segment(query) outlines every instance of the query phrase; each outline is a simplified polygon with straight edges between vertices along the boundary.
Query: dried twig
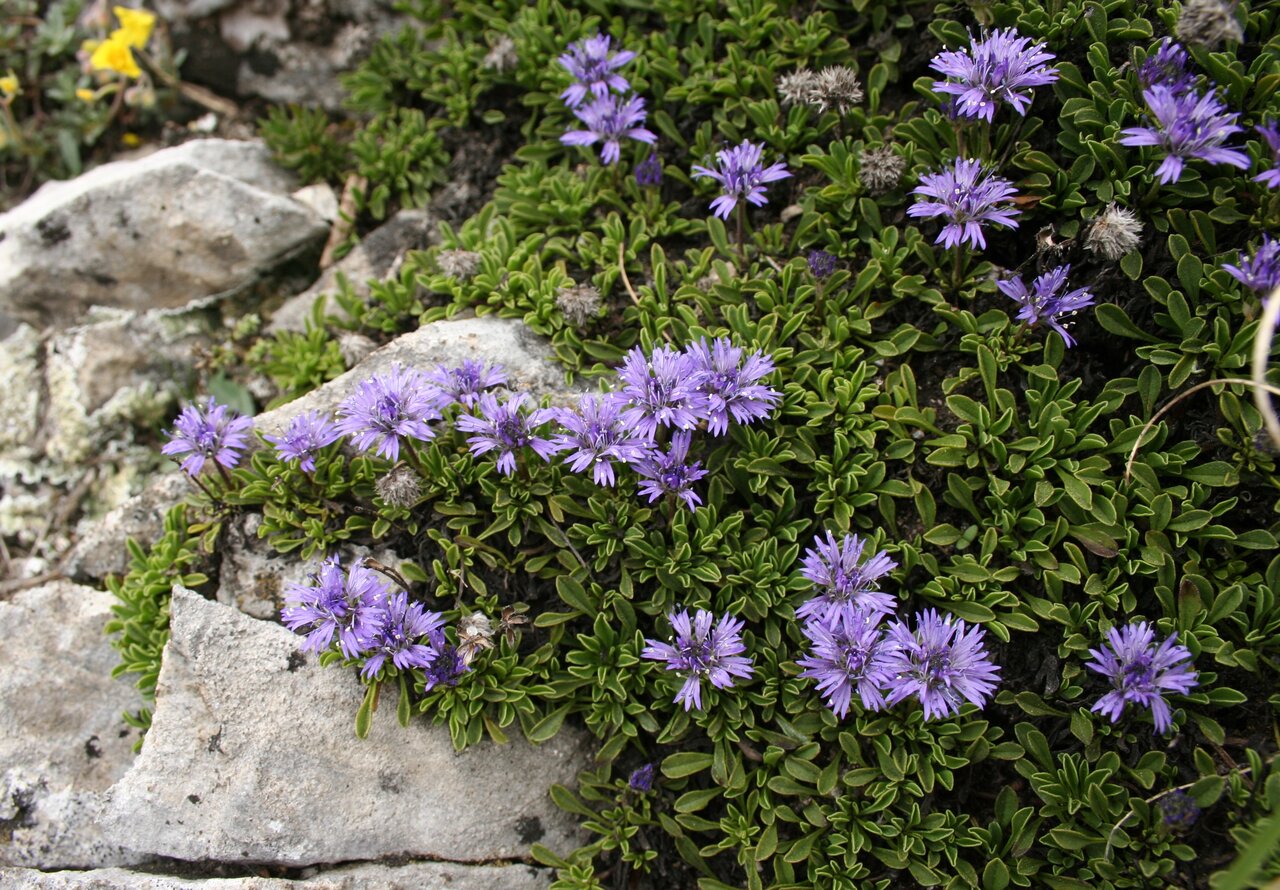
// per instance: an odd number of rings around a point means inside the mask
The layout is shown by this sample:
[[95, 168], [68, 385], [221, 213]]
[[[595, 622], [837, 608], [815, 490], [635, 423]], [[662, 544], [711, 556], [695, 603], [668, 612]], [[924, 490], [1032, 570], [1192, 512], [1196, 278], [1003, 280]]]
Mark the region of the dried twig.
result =
[[625, 267], [625, 244], [619, 241], [618, 250], [618, 264], [621, 277], [625, 288], [633, 303], [638, 307], [640, 303], [639, 299], [629, 280]]
[[340, 202], [338, 218], [333, 224], [319, 261], [319, 268], [324, 269], [333, 264], [336, 251], [350, 234], [354, 226], [356, 211], [356, 193], [368, 188], [368, 178], [353, 173], [345, 182]]
[[1277, 394], [1276, 390], [1268, 385], [1265, 379], [1271, 347], [1280, 318], [1280, 286], [1274, 290], [1266, 301], [1253, 347], [1251, 383], [1254, 389], [1255, 404], [1262, 415], [1265, 427], [1276, 446], [1280, 447], [1280, 421], [1266, 393]]

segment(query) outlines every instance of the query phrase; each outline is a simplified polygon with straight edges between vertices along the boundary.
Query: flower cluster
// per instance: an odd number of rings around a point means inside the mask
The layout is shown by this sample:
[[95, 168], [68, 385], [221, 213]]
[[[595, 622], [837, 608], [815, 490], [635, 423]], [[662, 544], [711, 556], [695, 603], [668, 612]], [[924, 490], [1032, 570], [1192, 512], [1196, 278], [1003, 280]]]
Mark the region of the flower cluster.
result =
[[637, 56], [633, 51], [616, 51], [611, 50], [612, 38], [608, 35], [596, 35], [571, 45], [559, 61], [575, 80], [562, 94], [561, 98], [582, 124], [584, 129], [569, 130], [559, 139], [563, 144], [585, 146], [601, 143], [601, 159], [607, 166], [618, 162], [621, 155], [621, 140], [625, 138], [648, 144], [656, 142], [656, 134], [642, 126], [647, 116], [643, 98], [627, 94], [631, 84], [617, 71]]
[[1197, 674], [1190, 664], [1192, 654], [1187, 648], [1177, 644], [1175, 633], [1156, 645], [1154, 628], [1148, 622], [1135, 622], [1123, 628], [1113, 628], [1107, 632], [1108, 646], [1088, 650], [1093, 659], [1086, 667], [1106, 677], [1112, 685], [1112, 690], [1101, 697], [1090, 710], [1109, 717], [1113, 723], [1118, 721], [1129, 704], [1151, 710], [1156, 733], [1165, 734], [1172, 726], [1172, 712], [1163, 695], [1170, 692], [1185, 694], [1197, 685]]
[[802, 68], [778, 79], [777, 88], [780, 97], [788, 104], [809, 106], [822, 113], [832, 109], [842, 116], [863, 100], [863, 89], [855, 71], [845, 66], [829, 66], [817, 72]]
[[192, 403], [184, 407], [170, 433], [170, 441], [161, 448], [161, 453], [171, 456], [187, 455], [181, 462], [181, 469], [193, 478], [199, 474], [207, 460], [212, 459], [220, 468], [231, 469], [238, 464], [242, 452], [248, 445], [247, 438], [253, 424], [250, 418], [237, 415], [227, 406], [217, 403], [212, 396], [202, 405]]
[[1264, 296], [1280, 286], [1280, 241], [1264, 235], [1260, 246], [1252, 256], [1242, 254], [1237, 265], [1224, 264], [1223, 268], [1248, 288]]
[[726, 220], [741, 199], [756, 206], [762, 206], [767, 203], [765, 183], [777, 181], [791, 176], [784, 162], [777, 162], [766, 167], [763, 162], [763, 147], [744, 140], [740, 145], [717, 152], [717, 170], [698, 165], [692, 167], [694, 178], [706, 177], [714, 179], [722, 185], [723, 193], [711, 202], [710, 208], [716, 216]]
[[1008, 103], [1020, 115], [1025, 117], [1031, 103], [1030, 90], [1034, 87], [1050, 84], [1058, 79], [1057, 69], [1045, 67], [1055, 56], [1046, 51], [1043, 43], [1031, 45], [1031, 39], [1019, 36], [1014, 29], [1009, 28], [988, 33], [981, 39], [972, 39], [969, 47], [959, 50], [941, 52], [929, 64], [948, 80], [934, 82], [934, 92], [956, 97], [952, 108], [959, 116], [983, 119], [989, 123], [993, 122], [997, 104]]
[[921, 176], [921, 184], [911, 193], [921, 196], [908, 210], [906, 215], [917, 218], [943, 218], [947, 221], [935, 241], [949, 248], [965, 242], [973, 247], [986, 248], [986, 242], [981, 225], [987, 223], [1016, 228], [1018, 224], [1015, 218], [1020, 212], [1010, 204], [1016, 192], [1011, 182], [983, 171], [981, 161], [958, 158], [952, 168]]
[[685, 710], [702, 708], [702, 679], [708, 680], [715, 689], [731, 688], [735, 678], [750, 678], [754, 672], [752, 660], [742, 655], [746, 650], [741, 635], [744, 623], [726, 614], [713, 626], [714, 616], [708, 610], [698, 609], [691, 620], [687, 609], [668, 616], [676, 635], [670, 643], [649, 639], [641, 653], [642, 657], [666, 662], [667, 670], [683, 674], [685, 679], [674, 700], [683, 705]]
[[895, 598], [877, 589], [879, 580], [898, 565], [882, 550], [864, 559], [865, 541], [850, 533], [839, 541], [827, 530], [825, 539], [819, 535], [803, 561], [802, 574], [815, 585], [815, 594], [795, 611], [811, 650], [796, 663], [804, 669], [799, 676], [817, 680], [817, 688], [838, 718], [847, 715], [855, 690], [865, 710], [876, 711], [913, 697], [921, 703], [926, 719], [955, 715], [966, 700], [982, 708], [996, 686], [999, 670], [985, 651], [983, 630], [927, 610], [916, 615], [916, 630], [896, 619], [885, 625], [885, 620], [895, 612]]
[[155, 24], [155, 15], [145, 10], [117, 6], [112, 9], [121, 26], [112, 31], [105, 40], [91, 44], [87, 43], [84, 48], [90, 53], [88, 63], [92, 70], [116, 73], [130, 79], [137, 79], [143, 73], [133, 54], [134, 50], [143, 49], [149, 40]]
[[1079, 288], [1063, 293], [1071, 265], [1064, 265], [1038, 276], [1029, 288], [1020, 277], [998, 281], [997, 286], [1000, 291], [1020, 305], [1017, 318], [1032, 327], [1042, 322], [1059, 333], [1067, 347], [1071, 347], [1075, 342], [1066, 329], [1064, 320], [1076, 312], [1095, 304], [1094, 296], [1085, 288]]

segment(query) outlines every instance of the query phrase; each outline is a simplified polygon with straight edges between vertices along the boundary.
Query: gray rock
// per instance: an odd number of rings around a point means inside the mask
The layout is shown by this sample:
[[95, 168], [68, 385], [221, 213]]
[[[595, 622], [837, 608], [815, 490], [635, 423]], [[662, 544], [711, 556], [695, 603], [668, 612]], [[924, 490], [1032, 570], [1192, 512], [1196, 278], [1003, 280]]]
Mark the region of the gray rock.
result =
[[128, 773], [111, 789], [103, 824], [106, 835], [138, 853], [189, 860], [302, 866], [398, 856], [464, 862], [523, 857], [534, 839], [564, 853], [578, 846], [573, 820], [553, 806], [546, 791], [552, 782], [569, 783], [588, 760], [579, 737], [566, 731], [537, 749], [521, 741], [499, 747], [485, 742], [456, 754], [445, 729], [416, 719], [406, 730], [394, 718], [394, 691], [389, 689], [366, 741], [353, 737], [353, 721], [363, 689], [352, 671], [320, 667], [315, 656], [300, 657], [297, 635], [175, 587], [170, 638], [158, 684], [156, 709], [144, 749]]
[[35, 442], [40, 423], [43, 373], [44, 337], [31, 327], [22, 323], [0, 346], [0, 379], [6, 384], [0, 387], [0, 476], [14, 476], [36, 456]]
[[[398, 261], [407, 250], [423, 248], [437, 236], [431, 215], [422, 210], [404, 210], [366, 236], [361, 243], [340, 261], [324, 271], [316, 282], [304, 292], [289, 299], [276, 310], [266, 328], [268, 333], [286, 330], [302, 332], [311, 316], [315, 303], [338, 290], [340, 275], [346, 278], [355, 294], [366, 300], [369, 294], [369, 281], [386, 279], [392, 273]], [[332, 304], [325, 308], [337, 311], [338, 307]]]
[[139, 695], [128, 682], [109, 677], [119, 658], [103, 632], [114, 598], [108, 593], [60, 581], [16, 594], [12, 601], [0, 603], [0, 706], [0, 831], [6, 842], [0, 846], [0, 863], [47, 869], [132, 864], [144, 858], [104, 839], [100, 820], [104, 791], [125, 773], [133, 760], [132, 747], [138, 736], [122, 719], [123, 711], [138, 707]]
[[324, 237], [328, 226], [312, 209], [288, 197], [294, 183], [272, 163], [269, 151], [259, 143], [201, 139], [136, 160], [106, 164], [72, 180], [47, 184], [0, 221], [0, 311], [35, 323], [64, 326], [78, 322], [91, 305], [140, 310], [179, 307], [238, 289], [291, 255]]
[[100, 580], [111, 574], [122, 574], [128, 570], [130, 558], [126, 548], [126, 539], [133, 538], [147, 548], [163, 534], [165, 516], [169, 509], [191, 491], [191, 484], [179, 470], [156, 476], [140, 493], [109, 512], [102, 519], [82, 524], [80, 537], [66, 558], [63, 570], [70, 577], [85, 580]]
[[494, 362], [504, 365], [511, 390], [530, 392], [536, 398], [543, 395], [562, 396], [568, 391], [563, 371], [547, 341], [530, 331], [521, 320], [485, 317], [434, 322], [400, 337], [371, 354], [356, 367], [302, 397], [259, 416], [255, 422], [256, 429], [278, 435], [295, 416], [310, 410], [332, 413], [359, 383], [398, 364], [430, 371], [438, 364], [457, 365], [466, 359]]
[[480, 866], [446, 863], [411, 863], [397, 866], [376, 864], [358, 865], [319, 871], [314, 875], [295, 880], [256, 877], [199, 879], [171, 877], [116, 868], [77, 872], [42, 872], [30, 869], [0, 868], [0, 885], [11, 890], [372, 890], [541, 890], [549, 887], [552, 877], [550, 871], [523, 865]]

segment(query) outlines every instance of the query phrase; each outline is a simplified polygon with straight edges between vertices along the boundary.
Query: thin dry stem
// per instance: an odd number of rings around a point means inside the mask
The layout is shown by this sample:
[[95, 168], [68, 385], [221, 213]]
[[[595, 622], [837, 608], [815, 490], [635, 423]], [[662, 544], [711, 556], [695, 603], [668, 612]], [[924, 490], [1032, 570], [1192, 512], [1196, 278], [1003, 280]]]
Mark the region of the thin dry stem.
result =
[[630, 283], [625, 267], [625, 244], [619, 241], [618, 250], [618, 264], [621, 277], [625, 288], [634, 305], [639, 306], [640, 302], [637, 294]]
[[1251, 383], [1253, 387], [1255, 403], [1263, 418], [1264, 424], [1273, 443], [1280, 447], [1280, 421], [1267, 394], [1277, 395], [1276, 389], [1268, 385], [1265, 379], [1272, 343], [1280, 317], [1280, 287], [1277, 287], [1264, 302], [1264, 310], [1259, 323], [1259, 329], [1254, 341], [1252, 360], [1252, 376]]

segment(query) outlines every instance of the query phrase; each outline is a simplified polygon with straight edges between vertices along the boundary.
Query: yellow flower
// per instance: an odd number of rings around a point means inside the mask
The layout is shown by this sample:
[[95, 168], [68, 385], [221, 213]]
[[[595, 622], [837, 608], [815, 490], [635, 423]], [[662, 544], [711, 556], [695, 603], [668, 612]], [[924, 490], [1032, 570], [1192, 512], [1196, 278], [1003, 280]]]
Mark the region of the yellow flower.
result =
[[116, 6], [113, 10], [122, 27], [111, 33], [110, 39], [118, 39], [133, 48], [143, 48], [148, 41], [155, 24], [155, 15], [145, 10], [137, 10]]
[[7, 99], [13, 98], [20, 93], [20, 84], [18, 79], [11, 70], [6, 76], [0, 77], [0, 97]]
[[86, 88], [78, 88], [75, 94], [78, 99], [87, 103], [96, 101], [97, 97], [97, 93], [94, 90]]
[[124, 145], [129, 148], [134, 148], [140, 146], [142, 139], [135, 133], [127, 132], [122, 135], [121, 140]]
[[96, 47], [90, 59], [90, 66], [95, 70], [106, 70], [115, 72], [130, 78], [136, 78], [140, 75], [141, 71], [134, 58], [129, 45], [113, 36]]

